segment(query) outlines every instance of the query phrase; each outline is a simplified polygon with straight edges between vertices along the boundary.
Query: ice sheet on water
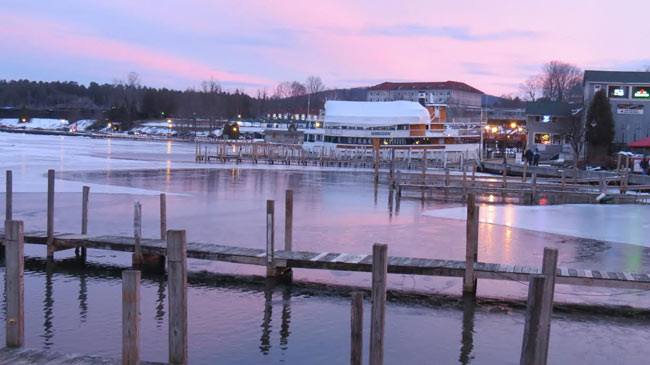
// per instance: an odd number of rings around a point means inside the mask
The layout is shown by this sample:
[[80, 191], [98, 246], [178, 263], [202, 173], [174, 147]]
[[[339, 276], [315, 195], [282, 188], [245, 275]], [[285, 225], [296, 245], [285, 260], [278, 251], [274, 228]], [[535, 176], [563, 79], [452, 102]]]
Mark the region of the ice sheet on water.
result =
[[[650, 205], [571, 204], [569, 205], [535, 206], [499, 206], [495, 205], [481, 206], [480, 211], [480, 222], [502, 225], [511, 227], [611, 242], [625, 243], [650, 247]], [[424, 211], [423, 215], [434, 217], [466, 220], [466, 207], [461, 207]]]

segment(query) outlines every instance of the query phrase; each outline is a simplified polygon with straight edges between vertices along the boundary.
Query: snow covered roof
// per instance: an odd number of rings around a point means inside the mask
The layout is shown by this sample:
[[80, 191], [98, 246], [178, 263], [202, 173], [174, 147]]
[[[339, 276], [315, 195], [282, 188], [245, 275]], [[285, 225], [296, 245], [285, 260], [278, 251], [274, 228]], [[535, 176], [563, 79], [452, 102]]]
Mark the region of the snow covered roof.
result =
[[430, 120], [429, 111], [417, 102], [403, 101], [377, 102], [341, 101], [327, 101], [325, 104], [325, 111], [324, 126], [340, 126], [377, 127], [410, 124], [428, 124]]

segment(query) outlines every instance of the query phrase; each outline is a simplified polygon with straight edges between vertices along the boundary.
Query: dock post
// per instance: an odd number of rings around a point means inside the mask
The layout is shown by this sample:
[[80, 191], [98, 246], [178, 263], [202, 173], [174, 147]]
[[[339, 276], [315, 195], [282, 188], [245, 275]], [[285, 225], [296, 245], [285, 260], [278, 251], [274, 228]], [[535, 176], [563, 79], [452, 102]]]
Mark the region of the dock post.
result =
[[6, 205], [5, 216], [5, 221], [9, 221], [12, 220], [12, 198], [13, 194], [12, 187], [12, 170], [7, 170], [6, 173], [6, 188], [5, 201]]
[[166, 202], [166, 194], [161, 192], [160, 197], [160, 239], [162, 240], [166, 240], [167, 231], [167, 227]]
[[134, 201], [134, 235], [135, 243], [134, 252], [132, 256], [132, 266], [137, 267], [141, 265], [143, 261], [141, 246], [141, 205], [139, 201]]
[[536, 200], [537, 180], [537, 174], [535, 170], [534, 170], [532, 174], [532, 190], [531, 205], [532, 205], [536, 204]]
[[292, 251], [292, 238], [293, 234], [292, 230], [293, 224], [293, 190], [288, 189], [285, 193], [285, 236], [284, 251]]
[[389, 188], [392, 192], [392, 190], [394, 186], [394, 174], [395, 154], [395, 147], [391, 148], [391, 159], [389, 163]]
[[547, 339], [542, 339], [541, 334], [541, 330], [544, 326], [542, 319], [544, 290], [546, 285], [547, 278], [542, 275], [531, 275], [529, 281], [529, 288], [525, 324], [521, 354], [520, 365], [544, 365], [546, 357], [546, 349], [544, 344]]
[[621, 168], [622, 156], [619, 152], [619, 154], [617, 154], [617, 170], [620, 174]]
[[127, 365], [138, 365], [140, 362], [140, 286], [141, 275], [140, 271], [134, 270], [124, 270], [122, 273], [122, 364]]
[[369, 365], [383, 365], [385, 320], [387, 277], [387, 267], [388, 263], [387, 248], [387, 244], [373, 244], [372, 274], [372, 293], [371, 300], [372, 304], [371, 315], [370, 353]]
[[54, 184], [55, 170], [51, 169], [48, 172], [48, 184], [47, 207], [47, 259], [52, 261], [54, 253], [54, 236], [53, 234], [54, 230], [53, 226], [54, 212]]
[[561, 190], [564, 191], [565, 191], [566, 186], [566, 175], [565, 170], [562, 170], [561, 173]]
[[379, 147], [378, 145], [374, 147], [375, 149], [375, 158], [374, 175], [374, 179], [375, 183], [378, 183], [379, 179], [379, 174], [380, 156], [380, 152]]
[[351, 293], [351, 346], [350, 365], [362, 365], [362, 358], [363, 350], [362, 352], [363, 340], [363, 292], [357, 291]]
[[474, 273], [474, 264], [477, 260], [478, 250], [479, 224], [479, 208], [475, 203], [475, 193], [471, 193], [467, 195], [467, 211], [466, 234], [466, 252], [465, 271], [463, 281], [463, 293], [467, 293], [476, 294], [477, 282]]
[[472, 186], [474, 186], [475, 179], [476, 175], [477, 167], [477, 161], [475, 160], [473, 161], [472, 170], [472, 179], [471, 177], [472, 182]]
[[427, 156], [428, 158], [428, 151], [426, 148], [423, 150], [422, 167], [422, 174], [423, 182], [426, 177], [426, 173], [428, 161]]
[[543, 364], [547, 363], [547, 355], [549, 347], [551, 322], [553, 307], [554, 293], [554, 289], [557, 270], [558, 254], [558, 250], [545, 247], [544, 251], [542, 269], [542, 274], [546, 278], [544, 292], [543, 304], [542, 306], [540, 336], [542, 340], [543, 352]]
[[267, 200], [266, 211], [266, 256], [267, 260], [266, 267], [266, 277], [276, 277], [276, 271], [274, 265], [274, 204], [274, 200]]
[[504, 164], [503, 167], [502, 179], [503, 181], [503, 188], [506, 189], [507, 187], [507, 168], [508, 168], [507, 164]]
[[[86, 186], [82, 186], [82, 207], [81, 230], [81, 235], [88, 235], [88, 211], [89, 195], [90, 187]], [[77, 247], [75, 250], [75, 254], [81, 254], [81, 257], [86, 258], [86, 247]]]
[[6, 266], [5, 279], [7, 295], [6, 314], [6, 347], [24, 347], [24, 278], [23, 274], [24, 270], [24, 240], [23, 221], [18, 221], [8, 220], [5, 224], [5, 240], [4, 244], [6, 252]]
[[445, 187], [449, 187], [450, 181], [450, 173], [449, 169], [445, 167], [445, 171], [444, 169], [445, 175], [445, 179], [444, 181]]
[[523, 166], [522, 183], [525, 183], [527, 178], [527, 164], [528, 163], [524, 162]]
[[169, 230], [167, 234], [167, 253], [168, 275], [169, 305], [169, 363], [174, 364], [188, 364], [188, 358], [187, 315], [187, 266], [186, 234], [185, 230]]

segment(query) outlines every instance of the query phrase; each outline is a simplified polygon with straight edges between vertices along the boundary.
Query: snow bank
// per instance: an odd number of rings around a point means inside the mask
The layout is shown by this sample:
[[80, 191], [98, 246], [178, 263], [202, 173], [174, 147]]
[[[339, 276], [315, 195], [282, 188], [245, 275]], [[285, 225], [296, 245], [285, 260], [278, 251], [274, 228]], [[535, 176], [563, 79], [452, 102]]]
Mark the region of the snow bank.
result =
[[[625, 243], [650, 247], [650, 205], [619, 205], [595, 204], [591, 205], [575, 204], [568, 205], [536, 206], [480, 206], [480, 222], [518, 228], [611, 242]], [[423, 215], [433, 217], [466, 220], [466, 207], [461, 207], [423, 211]]]
[[0, 119], [0, 125], [7, 127], [24, 127], [27, 129], [50, 129], [52, 130], [61, 129], [69, 125], [69, 121], [65, 119], [36, 118], [30, 119], [25, 123], [20, 123], [19, 118], [10, 118], [8, 119]]

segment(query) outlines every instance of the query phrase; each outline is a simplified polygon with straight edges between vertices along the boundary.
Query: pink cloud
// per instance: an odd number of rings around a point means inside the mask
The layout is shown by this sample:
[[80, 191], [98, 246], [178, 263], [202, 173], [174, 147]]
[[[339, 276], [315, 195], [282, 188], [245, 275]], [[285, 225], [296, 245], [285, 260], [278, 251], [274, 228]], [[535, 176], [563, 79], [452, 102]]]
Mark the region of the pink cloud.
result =
[[25, 51], [35, 51], [41, 54], [45, 52], [55, 59], [57, 54], [79, 57], [89, 62], [100, 60], [128, 64], [136, 70], [147, 70], [152, 69], [166, 74], [188, 78], [194, 80], [204, 80], [212, 77], [222, 82], [247, 85], [270, 85], [274, 83], [268, 79], [222, 71], [210, 65], [176, 55], [145, 47], [103, 37], [80, 34], [81, 31], [62, 24], [46, 20], [12, 14], [6, 12], [0, 15], [0, 35], [9, 42]]

